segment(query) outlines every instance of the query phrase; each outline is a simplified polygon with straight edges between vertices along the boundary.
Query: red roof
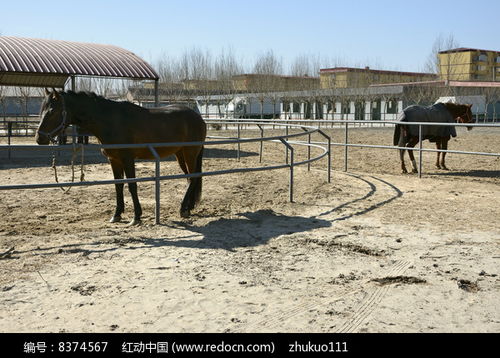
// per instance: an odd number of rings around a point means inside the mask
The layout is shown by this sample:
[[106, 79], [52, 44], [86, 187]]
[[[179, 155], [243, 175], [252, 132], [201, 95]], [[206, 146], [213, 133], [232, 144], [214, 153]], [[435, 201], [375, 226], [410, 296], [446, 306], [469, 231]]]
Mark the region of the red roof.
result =
[[343, 67], [336, 67], [334, 68], [320, 69], [320, 73], [327, 73], [350, 72], [366, 72], [380, 74], [391, 74], [411, 76], [434, 76], [436, 75], [431, 73], [409, 72], [398, 71], [382, 70], [374, 70], [367, 67], [363, 68]]

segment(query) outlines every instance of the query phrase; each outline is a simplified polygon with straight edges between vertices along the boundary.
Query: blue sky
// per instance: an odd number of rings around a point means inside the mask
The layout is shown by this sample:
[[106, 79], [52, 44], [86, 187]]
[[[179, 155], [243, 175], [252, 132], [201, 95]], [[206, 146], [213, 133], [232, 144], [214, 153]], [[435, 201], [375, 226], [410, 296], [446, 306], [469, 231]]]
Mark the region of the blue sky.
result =
[[451, 35], [460, 46], [494, 50], [500, 50], [500, 32], [499, 28], [500, 0], [452, 1], [405, 1], [379, 0], [375, 1], [297, 0], [246, 0], [135, 0], [38, 1], [26, 0], [11, 1], [1, 0], [0, 35], [55, 39], [116, 45], [127, 49], [153, 63], [164, 54], [175, 57], [192, 48], [207, 50], [216, 55], [229, 47], [241, 61], [250, 65], [257, 56], [271, 49], [284, 63], [284, 67], [298, 55], [312, 55], [330, 59], [339, 59], [345, 65], [407, 71], [422, 71], [437, 36], [447, 37]]

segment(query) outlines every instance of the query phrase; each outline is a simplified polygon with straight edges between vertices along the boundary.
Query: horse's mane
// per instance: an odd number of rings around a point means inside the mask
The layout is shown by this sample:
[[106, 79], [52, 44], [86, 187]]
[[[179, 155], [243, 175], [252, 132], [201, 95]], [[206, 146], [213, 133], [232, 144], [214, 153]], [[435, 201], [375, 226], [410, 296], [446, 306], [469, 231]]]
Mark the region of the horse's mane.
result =
[[128, 107], [127, 109], [131, 110], [135, 109], [136, 110], [145, 110], [145, 108], [135, 104], [128, 101], [117, 101], [109, 99], [90, 91], [81, 91], [77, 92], [69, 90], [65, 93], [72, 97], [77, 97], [77, 98], [90, 100], [95, 102], [99, 105], [111, 105], [124, 107]]
[[446, 107], [456, 109], [461, 109], [470, 105], [466, 104], [462, 104], [450, 102], [445, 102], [443, 103]]

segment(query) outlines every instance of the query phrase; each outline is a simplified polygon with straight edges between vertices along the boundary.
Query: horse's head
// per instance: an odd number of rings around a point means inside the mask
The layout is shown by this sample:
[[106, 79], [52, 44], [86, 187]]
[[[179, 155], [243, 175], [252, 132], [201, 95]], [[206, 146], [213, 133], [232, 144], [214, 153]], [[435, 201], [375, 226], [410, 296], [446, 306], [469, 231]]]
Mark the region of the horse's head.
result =
[[[459, 123], [474, 123], [475, 121], [472, 114], [471, 107], [472, 109], [472, 104], [466, 104], [464, 105], [460, 105], [462, 112], [457, 118]], [[467, 126], [467, 130], [470, 130], [474, 127], [472, 127]]]
[[51, 91], [45, 89], [46, 96], [42, 103], [40, 114], [40, 122], [35, 137], [37, 143], [41, 145], [45, 144], [49, 144], [49, 142], [53, 141], [56, 136], [63, 132], [67, 125], [65, 105], [63, 95], [55, 90]]

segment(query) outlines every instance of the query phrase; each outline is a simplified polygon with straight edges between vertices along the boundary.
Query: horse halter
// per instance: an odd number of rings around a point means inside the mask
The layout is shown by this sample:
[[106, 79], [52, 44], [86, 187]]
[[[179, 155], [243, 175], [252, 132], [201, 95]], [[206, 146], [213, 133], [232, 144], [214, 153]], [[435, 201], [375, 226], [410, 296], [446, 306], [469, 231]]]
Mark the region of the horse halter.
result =
[[67, 112], [64, 97], [61, 93], [60, 99], [61, 97], [62, 103], [62, 118], [61, 122], [56, 128], [49, 132], [47, 132], [39, 130], [37, 132], [48, 137], [51, 143], [55, 143], [56, 142], [54, 138], [62, 132], [64, 131], [68, 124], [67, 121]]
[[[469, 113], [467, 109], [463, 112], [465, 113], [458, 117], [460, 123], [471, 123], [473, 122], [472, 117], [473, 116], [469, 116]], [[467, 118], [465, 119], [464, 120], [464, 115]]]

